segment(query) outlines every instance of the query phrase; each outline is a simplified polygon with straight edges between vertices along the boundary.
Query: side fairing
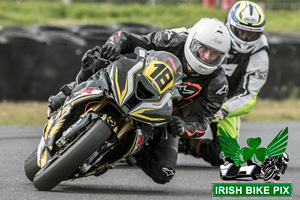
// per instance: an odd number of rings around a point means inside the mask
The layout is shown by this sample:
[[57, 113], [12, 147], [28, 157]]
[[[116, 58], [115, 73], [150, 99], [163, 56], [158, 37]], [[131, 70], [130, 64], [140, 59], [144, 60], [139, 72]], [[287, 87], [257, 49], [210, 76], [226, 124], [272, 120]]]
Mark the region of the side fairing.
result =
[[143, 69], [143, 62], [141, 61], [138, 62], [134, 60], [129, 59], [119, 60], [115, 62], [108, 68], [108, 72], [110, 77], [112, 88], [114, 95], [116, 101], [121, 108], [126, 102], [130, 96], [134, 94], [135, 80], [137, 74], [141, 74], [141, 73]]
[[133, 109], [129, 111], [129, 114], [134, 118], [141, 121], [155, 125], [157, 123], [164, 123], [170, 120], [173, 108], [172, 103], [171, 97], [172, 95], [171, 93], [167, 93], [161, 100], [162, 101], [154, 102], [143, 102], [134, 107]]
[[103, 81], [99, 80], [91, 80], [89, 81], [83, 82], [80, 84], [75, 88], [74, 89], [71, 94], [67, 99], [65, 103], [65, 105], [67, 104], [71, 104], [73, 107], [77, 105], [87, 101], [92, 101], [90, 100], [98, 98], [103, 95], [104, 88]]
[[38, 166], [42, 168], [47, 162], [50, 157], [51, 157], [53, 153], [52, 152], [54, 145], [55, 140], [55, 136], [62, 131], [62, 128], [66, 120], [66, 116], [71, 112], [72, 107], [68, 104], [63, 107], [56, 112], [52, 114], [52, 115], [48, 121], [44, 128], [43, 134], [39, 145], [38, 148], [37, 154], [38, 158]]
[[88, 102], [99, 99], [103, 96], [103, 92], [106, 85], [100, 80], [92, 80], [84, 82], [79, 85], [73, 90], [71, 94], [67, 99], [63, 106], [57, 111], [53, 113], [45, 126], [41, 140], [38, 149], [37, 153], [38, 159], [38, 166], [42, 168], [46, 164], [53, 154], [54, 144], [57, 138], [56, 135], [61, 135], [64, 130], [65, 126], [72, 117], [72, 111], [75, 106]]

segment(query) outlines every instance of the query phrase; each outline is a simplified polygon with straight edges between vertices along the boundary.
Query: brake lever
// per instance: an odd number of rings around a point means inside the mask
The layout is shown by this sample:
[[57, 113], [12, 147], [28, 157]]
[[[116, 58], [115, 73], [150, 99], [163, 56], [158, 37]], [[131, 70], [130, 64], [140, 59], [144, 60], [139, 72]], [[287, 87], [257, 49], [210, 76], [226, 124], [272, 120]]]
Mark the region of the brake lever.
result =
[[[100, 47], [96, 46], [91, 52], [86, 54], [86, 56], [90, 58], [99, 60], [105, 62], [103, 63], [107, 63], [109, 64], [113, 62], [109, 60], [101, 57], [101, 53], [102, 49]], [[96, 49], [98, 50], [95, 50]]]

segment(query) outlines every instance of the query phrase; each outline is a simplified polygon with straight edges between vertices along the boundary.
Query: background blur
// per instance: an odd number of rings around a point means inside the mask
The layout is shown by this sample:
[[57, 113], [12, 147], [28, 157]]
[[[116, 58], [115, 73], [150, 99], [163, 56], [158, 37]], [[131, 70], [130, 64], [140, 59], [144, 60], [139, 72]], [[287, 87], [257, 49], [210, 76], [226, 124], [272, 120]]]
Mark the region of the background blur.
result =
[[[37, 1], [31, 0], [0, 0], [0, 23], [2, 27], [0, 31], [0, 100], [11, 100], [16, 101], [31, 100], [46, 101], [49, 96], [58, 92], [61, 86], [73, 80], [80, 68], [81, 58], [86, 51], [96, 45], [101, 46], [112, 33], [119, 30], [133, 32], [139, 34], [146, 34], [152, 31], [162, 30], [167, 28], [190, 27], [203, 17], [217, 18], [224, 22], [230, 8], [237, 1], [231, 0], [94, 0], [41, 0]], [[265, 9], [267, 20], [265, 31], [270, 47], [270, 67], [268, 81], [259, 94], [259, 98], [281, 100], [292, 98], [300, 98], [300, 0], [253, 0]]]

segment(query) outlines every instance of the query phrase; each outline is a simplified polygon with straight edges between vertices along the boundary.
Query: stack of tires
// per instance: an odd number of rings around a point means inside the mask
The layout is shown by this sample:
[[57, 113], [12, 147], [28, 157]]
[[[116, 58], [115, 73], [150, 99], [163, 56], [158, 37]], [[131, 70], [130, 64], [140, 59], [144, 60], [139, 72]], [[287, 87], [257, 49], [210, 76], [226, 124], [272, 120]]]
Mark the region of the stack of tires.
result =
[[24, 100], [28, 98], [31, 98], [35, 95], [33, 90], [31, 89], [35, 87], [32, 81], [36, 78], [36, 74], [39, 70], [39, 62], [42, 52], [40, 51], [46, 47], [46, 43], [44, 38], [33, 30], [29, 28], [23, 27], [6, 27], [1, 30], [0, 35], [0, 61], [1, 65], [0, 70], [0, 100], [6, 99], [9, 100]]
[[261, 98], [266, 98], [270, 99], [281, 100], [286, 99], [291, 97], [296, 98], [300, 98], [300, 78], [299, 80], [300, 72], [300, 56], [300, 33], [287, 34], [289, 33], [281, 33], [269, 32], [265, 33], [269, 43], [269, 57], [270, 61], [268, 78], [266, 83], [259, 94]]
[[0, 61], [1, 65], [0, 72], [0, 100], [12, 100], [16, 101], [27, 100], [35, 100], [46, 101], [51, 94], [56, 94], [63, 85], [74, 80], [80, 68], [82, 55], [89, 49], [97, 45], [102, 46], [113, 33], [119, 30], [133, 32], [139, 34], [146, 34], [153, 31], [159, 30], [159, 28], [153, 25], [136, 23], [116, 23], [111, 25], [93, 24], [80, 24], [69, 27], [51, 26], [45, 25], [30, 27], [6, 27], [0, 30]]

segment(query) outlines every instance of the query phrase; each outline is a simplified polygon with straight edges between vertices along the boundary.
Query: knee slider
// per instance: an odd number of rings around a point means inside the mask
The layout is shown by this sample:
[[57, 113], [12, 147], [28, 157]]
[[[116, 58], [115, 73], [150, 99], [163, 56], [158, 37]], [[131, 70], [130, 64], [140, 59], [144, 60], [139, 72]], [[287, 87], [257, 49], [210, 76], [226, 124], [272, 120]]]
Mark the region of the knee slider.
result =
[[172, 179], [175, 174], [175, 164], [167, 160], [159, 162], [158, 162], [154, 164], [153, 169], [155, 177], [156, 178], [153, 178], [154, 181], [161, 184], [164, 184], [168, 182]]

